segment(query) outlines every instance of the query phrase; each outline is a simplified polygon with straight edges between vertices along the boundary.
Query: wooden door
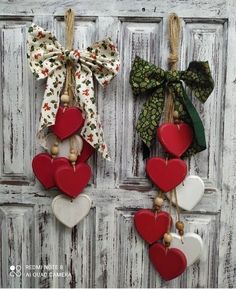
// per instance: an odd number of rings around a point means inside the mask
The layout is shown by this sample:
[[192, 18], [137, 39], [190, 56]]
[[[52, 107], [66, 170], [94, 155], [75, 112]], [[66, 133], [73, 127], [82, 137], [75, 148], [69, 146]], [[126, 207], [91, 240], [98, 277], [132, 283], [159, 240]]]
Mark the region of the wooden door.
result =
[[[0, 243], [0, 287], [187, 287], [236, 287], [236, 212], [235, 208], [236, 188], [236, 99], [235, 95], [236, 59], [236, 5], [234, 0], [190, 0], [184, 1], [138, 0], [120, 1], [116, 0], [48, 1], [18, 1], [0, 0], [0, 55], [1, 59], [0, 102], [0, 224], [1, 228]], [[180, 54], [180, 69], [186, 69], [190, 60], [209, 60], [215, 83], [214, 91], [204, 106], [194, 99], [193, 100], [205, 124], [208, 149], [189, 160], [190, 172], [203, 177], [206, 187], [203, 199], [192, 212], [184, 212], [183, 217], [186, 222], [186, 231], [196, 232], [202, 236], [204, 243], [204, 250], [200, 261], [189, 268], [181, 277], [169, 282], [162, 281], [149, 262], [147, 246], [136, 233], [133, 226], [133, 213], [140, 208], [151, 208], [155, 190], [145, 176], [145, 165], [142, 159], [141, 142], [135, 130], [135, 124], [145, 98], [133, 97], [129, 83], [129, 74], [132, 61], [136, 54], [164, 68], [167, 67], [168, 46], [167, 39], [167, 19], [170, 12], [176, 12], [183, 20]], [[35, 138], [40, 106], [45, 85], [45, 81], [36, 81], [29, 70], [26, 58], [26, 43], [27, 27], [33, 22], [54, 32], [61, 43], [64, 43], [64, 11], [70, 7], [76, 10], [75, 47], [84, 48], [93, 42], [108, 36], [112, 37], [119, 47], [121, 59], [121, 71], [105, 91], [97, 87], [97, 101], [112, 159], [112, 162], [105, 162], [97, 154], [90, 163], [93, 169], [93, 179], [90, 185], [85, 191], [93, 200], [93, 207], [87, 217], [72, 230], [65, 227], [56, 220], [52, 213], [51, 202], [57, 191], [45, 191], [33, 176], [31, 168], [32, 157], [41, 150]], [[68, 277], [54, 275], [50, 273], [64, 272]], [[152, 155], [160, 153], [158, 144]], [[52, 265], [60, 267], [49, 270]], [[36, 265], [35, 269], [28, 265]]]

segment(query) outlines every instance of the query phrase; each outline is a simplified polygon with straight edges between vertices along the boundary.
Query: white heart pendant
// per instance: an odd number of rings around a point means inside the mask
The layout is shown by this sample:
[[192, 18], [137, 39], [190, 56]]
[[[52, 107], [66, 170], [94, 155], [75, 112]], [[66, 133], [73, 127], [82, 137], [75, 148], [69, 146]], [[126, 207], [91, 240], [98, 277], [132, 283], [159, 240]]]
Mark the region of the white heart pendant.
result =
[[[204, 194], [205, 186], [203, 181], [200, 177], [192, 175], [191, 175], [187, 177], [186, 177], [184, 181], [179, 185], [176, 188], [176, 193], [179, 207], [189, 211], [193, 209], [202, 198]], [[176, 201], [174, 196], [172, 192], [172, 202], [176, 205]], [[167, 195], [168, 199], [170, 199], [170, 193], [165, 194]]]
[[[64, 157], [68, 158], [69, 152], [70, 154], [71, 144], [73, 148], [77, 153], [79, 156], [83, 148], [83, 142], [82, 138], [78, 135], [73, 135], [72, 138], [69, 138], [62, 141], [63, 142], [59, 141], [59, 152], [58, 157]], [[46, 145], [48, 153], [50, 154], [50, 150], [53, 145], [56, 141], [56, 138], [54, 134], [53, 133], [49, 133], [47, 136], [46, 141]]]
[[200, 258], [203, 248], [203, 243], [202, 238], [198, 235], [194, 233], [185, 233], [182, 239], [183, 241], [182, 243], [181, 238], [178, 234], [174, 233], [171, 233], [173, 239], [171, 243], [171, 248], [177, 248], [182, 251], [185, 255], [187, 260], [187, 266], [190, 266], [196, 261]]
[[67, 227], [72, 228], [82, 220], [89, 212], [92, 205], [92, 202], [90, 198], [85, 194], [80, 194], [79, 196], [73, 199], [70, 198], [64, 195], [59, 195], [54, 198], [52, 204], [52, 210], [56, 218]]

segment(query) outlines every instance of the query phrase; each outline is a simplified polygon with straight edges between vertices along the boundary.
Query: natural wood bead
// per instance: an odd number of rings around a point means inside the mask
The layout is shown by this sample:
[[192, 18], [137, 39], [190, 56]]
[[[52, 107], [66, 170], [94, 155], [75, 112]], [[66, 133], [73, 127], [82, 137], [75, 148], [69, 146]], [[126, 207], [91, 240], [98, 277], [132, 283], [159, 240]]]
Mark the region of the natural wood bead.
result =
[[179, 114], [178, 111], [174, 111], [173, 113], [173, 117], [174, 119], [178, 119], [179, 118]]
[[161, 206], [155, 205], [154, 203], [153, 208], [153, 210], [157, 212], [159, 212], [161, 210]]
[[50, 152], [51, 152], [52, 155], [58, 155], [59, 151], [58, 143], [55, 143], [51, 148]]
[[158, 197], [157, 196], [154, 200], [154, 204], [160, 207], [163, 205], [164, 200], [162, 198]]
[[174, 119], [174, 124], [180, 124], [182, 122], [178, 119]]
[[164, 242], [169, 243], [172, 241], [172, 235], [168, 233], [165, 233], [164, 236], [163, 240], [164, 238]]
[[183, 236], [184, 234], [184, 230], [179, 230], [178, 232], [180, 236]]
[[169, 248], [171, 243], [169, 242], [164, 242], [164, 246], [168, 248], [168, 246]]
[[64, 104], [64, 105], [68, 103], [69, 103], [70, 99], [70, 97], [65, 91], [64, 94], [61, 95], [61, 100]]
[[69, 157], [69, 161], [74, 165], [77, 159], [77, 155], [75, 151], [75, 150], [72, 149], [70, 152]]
[[184, 228], [184, 223], [181, 221], [177, 221], [176, 224], [176, 229], [179, 230], [183, 230]]

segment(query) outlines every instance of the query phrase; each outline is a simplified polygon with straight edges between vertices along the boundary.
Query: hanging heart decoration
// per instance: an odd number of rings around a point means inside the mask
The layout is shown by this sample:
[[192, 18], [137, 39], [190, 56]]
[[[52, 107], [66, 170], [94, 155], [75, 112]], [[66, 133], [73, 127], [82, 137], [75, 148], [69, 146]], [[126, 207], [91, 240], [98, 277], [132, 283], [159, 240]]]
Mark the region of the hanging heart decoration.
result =
[[54, 214], [59, 221], [66, 226], [70, 228], [72, 228], [85, 218], [88, 214], [92, 205], [92, 202], [90, 198], [85, 194], [80, 194], [79, 196], [72, 200], [66, 196], [62, 195], [59, 195], [54, 198], [52, 204], [52, 209]]
[[[94, 84], [95, 78], [104, 88], [115, 77], [119, 70], [119, 55], [115, 45], [110, 38], [104, 39], [83, 50], [75, 49], [72, 48], [73, 41], [74, 15], [72, 9], [68, 12], [66, 18], [66, 30], [65, 34], [66, 42], [66, 48], [63, 47], [52, 33], [34, 24], [29, 29], [27, 48], [27, 55], [31, 70], [38, 79], [47, 79], [47, 83], [42, 105], [41, 109], [39, 130], [37, 135], [41, 144], [45, 147], [45, 133], [47, 133], [47, 128], [51, 127], [53, 131], [59, 138], [64, 139], [75, 133], [82, 125], [80, 135], [92, 146], [101, 153], [105, 159], [109, 159], [108, 150], [107, 146], [104, 140], [104, 135], [99, 116], [97, 112]], [[64, 110], [60, 105], [60, 96], [62, 102], [70, 105], [73, 98], [73, 107], [69, 107]], [[81, 116], [78, 109], [82, 110], [84, 118], [84, 123], [82, 124]], [[70, 24], [67, 19], [71, 19]], [[70, 98], [66, 97], [69, 93]]]
[[37, 178], [46, 189], [50, 189], [51, 188], [56, 187], [56, 185], [54, 177], [55, 171], [60, 167], [69, 164], [68, 159], [62, 157], [56, 158], [52, 158], [49, 154], [45, 153], [40, 153], [33, 158], [32, 165], [33, 171], [35, 175]]
[[146, 166], [146, 171], [149, 177], [156, 186], [160, 188], [163, 192], [167, 192], [173, 189], [178, 185], [184, 180], [187, 173], [187, 167], [186, 163], [182, 160], [178, 159], [165, 160], [165, 159], [158, 157], [154, 157], [156, 158], [152, 158], [148, 159]]
[[62, 107], [60, 106], [57, 112], [55, 123], [54, 125], [50, 127], [55, 135], [60, 139], [63, 140], [69, 137], [74, 134], [80, 129], [83, 127], [84, 121], [81, 111], [76, 107]]
[[180, 250], [176, 248], [169, 248], [167, 249], [163, 244], [157, 243], [150, 246], [149, 251], [149, 257], [154, 267], [159, 273], [164, 280], [169, 281], [177, 277], [182, 274], [185, 270], [187, 265], [187, 261], [185, 256], [183, 252]]
[[73, 49], [74, 20], [75, 16], [72, 10], [68, 9], [65, 14], [65, 28], [66, 48], [62, 46], [51, 32], [45, 30], [37, 25], [32, 24], [28, 31], [27, 50], [27, 56], [30, 68], [35, 76], [39, 79], [46, 79], [47, 82], [41, 109], [39, 129], [37, 135], [41, 145], [49, 152], [37, 155], [32, 162], [32, 167], [35, 175], [46, 189], [56, 187], [67, 196], [60, 195], [53, 200], [52, 209], [58, 220], [71, 229], [88, 214], [91, 206], [91, 201], [87, 195], [81, 193], [88, 184], [92, 174], [90, 166], [86, 162], [96, 149], [100, 152], [105, 159], [109, 159], [108, 150], [105, 141], [100, 118], [97, 112], [94, 84], [95, 79], [105, 88], [118, 72], [120, 63], [118, 51], [110, 38], [95, 43], [84, 50]]
[[186, 257], [187, 262], [187, 266], [190, 266], [196, 262], [200, 257], [202, 253], [203, 247], [203, 241], [201, 237], [197, 234], [193, 233], [187, 233], [182, 237], [181, 237], [175, 233], [172, 233], [172, 237], [173, 239], [170, 246], [172, 248], [176, 248], [182, 251]]
[[[165, 158], [155, 157], [147, 159], [146, 170], [147, 175], [158, 190], [153, 202], [153, 210], [142, 209], [134, 215], [134, 225], [140, 236], [150, 245], [149, 250], [150, 261], [163, 279], [167, 281], [178, 277], [185, 271], [186, 267], [194, 263], [200, 257], [202, 249], [202, 238], [194, 233], [185, 233], [185, 225], [181, 218], [180, 208], [191, 210], [201, 199], [204, 193], [204, 183], [198, 176], [187, 176], [187, 165], [181, 158], [195, 154], [206, 149], [206, 142], [204, 128], [199, 114], [187, 94], [186, 85], [203, 104], [207, 99], [215, 86], [212, 78], [208, 62], [198, 61], [192, 61], [186, 70], [179, 71], [177, 65], [179, 53], [180, 38], [180, 19], [175, 13], [169, 16], [168, 26], [170, 54], [168, 60], [169, 67], [167, 71], [137, 56], [135, 57], [130, 74], [130, 83], [134, 94], [147, 97], [137, 123], [137, 131], [143, 142], [143, 156], [145, 160], [149, 155], [149, 150], [156, 135], [164, 150]], [[177, 219], [174, 226], [179, 235], [171, 232], [171, 215], [172, 205], [176, 206]], [[162, 210], [165, 195], [169, 200], [169, 218]]]
[[181, 157], [191, 144], [193, 139], [193, 131], [191, 127], [188, 124], [184, 123], [177, 124], [169, 123], [163, 123], [157, 130], [157, 135], [160, 142], [167, 152], [174, 156], [178, 158]]
[[142, 209], [137, 212], [134, 216], [134, 221], [135, 227], [137, 231], [143, 240], [144, 239], [147, 243], [151, 244], [163, 238], [164, 234], [167, 232], [170, 225], [171, 222], [172, 224], [172, 219], [170, 215], [166, 212], [162, 212], [156, 213], [150, 210]]
[[[176, 187], [176, 193], [178, 202], [178, 206], [185, 210], [190, 211], [199, 203], [202, 198], [204, 194], [205, 186], [203, 181], [200, 177], [192, 175], [186, 177], [184, 181]], [[177, 199], [173, 198], [172, 199], [173, 204], [176, 204], [176, 200]], [[168, 193], [166, 194], [169, 199], [170, 199], [170, 194]]]
[[80, 163], [72, 167], [70, 164], [69, 164], [62, 166], [56, 170], [55, 175], [55, 181], [57, 185], [58, 188], [63, 192], [70, 197], [74, 198], [78, 196], [88, 184], [91, 177], [91, 169], [89, 165], [85, 163]]

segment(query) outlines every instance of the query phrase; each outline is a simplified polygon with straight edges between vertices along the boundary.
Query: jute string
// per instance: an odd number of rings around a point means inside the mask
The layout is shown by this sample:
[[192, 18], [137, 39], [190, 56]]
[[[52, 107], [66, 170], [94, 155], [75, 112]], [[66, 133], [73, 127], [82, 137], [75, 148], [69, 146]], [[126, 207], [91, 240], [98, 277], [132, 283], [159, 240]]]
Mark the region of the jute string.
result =
[[[65, 13], [64, 20], [65, 18], [65, 36], [66, 48], [67, 50], [71, 50], [73, 49], [74, 35], [74, 23], [75, 15], [73, 10], [72, 9], [68, 9]], [[73, 64], [69, 61], [67, 61], [66, 66], [66, 73], [65, 90], [68, 94], [70, 96], [70, 100], [69, 105], [73, 105], [74, 103], [74, 91], [75, 87], [74, 68]], [[75, 144], [75, 136], [71, 136], [73, 137], [70, 137], [70, 151], [74, 150], [77, 155], [78, 151]]]
[[[177, 69], [179, 50], [180, 39], [181, 23], [180, 18], [174, 13], [169, 16], [168, 23], [168, 33], [169, 41], [170, 53], [168, 59], [169, 70], [173, 71]], [[166, 94], [165, 110], [164, 115], [164, 121], [166, 122], [173, 123], [173, 118], [174, 106], [173, 95], [169, 92], [171, 91], [167, 91]], [[178, 220], [180, 220], [180, 211], [177, 198], [176, 189], [170, 191], [170, 205], [169, 210], [170, 218], [169, 227], [169, 231], [170, 233], [171, 225], [171, 213], [172, 203], [173, 193], [175, 198], [176, 208]]]
[[[178, 60], [179, 49], [180, 37], [181, 25], [180, 18], [174, 13], [169, 16], [168, 23], [168, 33], [169, 41], [170, 53], [168, 59], [169, 70], [173, 71], [178, 69], [177, 68]], [[173, 118], [174, 106], [173, 97], [169, 91], [167, 91], [165, 106], [164, 119], [165, 122], [173, 122]]]
[[[65, 18], [65, 33], [66, 45], [66, 49], [71, 50], [73, 49], [74, 35], [74, 23], [75, 15], [73, 10], [72, 9], [68, 9], [65, 13], [64, 20]], [[66, 66], [66, 73], [65, 90], [68, 94], [70, 96], [70, 100], [69, 105], [73, 105], [74, 99], [75, 80], [74, 75], [74, 69], [73, 64], [69, 61], [67, 61]]]

